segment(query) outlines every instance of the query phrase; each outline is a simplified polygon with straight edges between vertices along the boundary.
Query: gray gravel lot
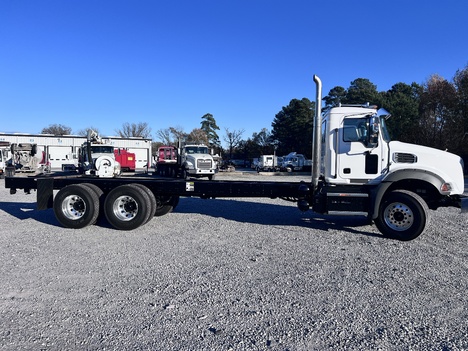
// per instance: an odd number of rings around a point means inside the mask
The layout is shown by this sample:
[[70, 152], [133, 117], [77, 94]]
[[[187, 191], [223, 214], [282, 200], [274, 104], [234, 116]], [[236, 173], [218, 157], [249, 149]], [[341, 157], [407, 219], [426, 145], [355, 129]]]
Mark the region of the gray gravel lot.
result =
[[[468, 216], [453, 208], [432, 211], [432, 223], [423, 235], [411, 242], [400, 242], [383, 238], [375, 227], [368, 225], [362, 218], [321, 216], [311, 212], [301, 213], [294, 204], [277, 199], [227, 199], [205, 200], [194, 198], [183, 198], [174, 213], [155, 218], [143, 227], [127, 232], [113, 230], [103, 218], [94, 226], [79, 230], [60, 228], [52, 210], [35, 211], [35, 194], [10, 194], [0, 179], [0, 272], [1, 350], [445, 350], [468, 350], [467, 246]], [[244, 179], [297, 180], [301, 177], [274, 177], [224, 174], [217, 178]]]

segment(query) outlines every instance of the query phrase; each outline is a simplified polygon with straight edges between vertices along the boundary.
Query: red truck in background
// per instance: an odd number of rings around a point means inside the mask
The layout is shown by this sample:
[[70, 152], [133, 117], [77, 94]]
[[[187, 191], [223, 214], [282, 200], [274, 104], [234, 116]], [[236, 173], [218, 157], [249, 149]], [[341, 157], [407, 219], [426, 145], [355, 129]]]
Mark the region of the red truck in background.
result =
[[115, 147], [114, 152], [115, 160], [120, 163], [122, 172], [123, 171], [130, 172], [134, 172], [136, 168], [136, 157], [135, 153], [128, 152], [126, 149], [116, 148]]

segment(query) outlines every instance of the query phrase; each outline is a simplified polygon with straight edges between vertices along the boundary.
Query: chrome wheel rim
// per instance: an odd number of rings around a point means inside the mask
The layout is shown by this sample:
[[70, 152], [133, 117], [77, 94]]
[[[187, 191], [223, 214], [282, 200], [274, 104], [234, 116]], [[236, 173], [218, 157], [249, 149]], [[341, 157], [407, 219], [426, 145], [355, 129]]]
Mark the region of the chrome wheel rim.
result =
[[398, 231], [404, 231], [408, 229], [413, 225], [414, 221], [414, 216], [413, 212], [409, 207], [402, 203], [394, 202], [387, 206], [384, 212], [384, 220], [387, 226], [393, 230]]
[[132, 197], [128, 196], [119, 196], [114, 202], [113, 211], [116, 218], [122, 221], [129, 221], [136, 217], [138, 213], [138, 205], [136, 201]]
[[77, 220], [83, 217], [86, 212], [87, 207], [85, 201], [79, 196], [75, 195], [71, 195], [66, 197], [62, 203], [62, 212], [67, 219], [73, 220]]

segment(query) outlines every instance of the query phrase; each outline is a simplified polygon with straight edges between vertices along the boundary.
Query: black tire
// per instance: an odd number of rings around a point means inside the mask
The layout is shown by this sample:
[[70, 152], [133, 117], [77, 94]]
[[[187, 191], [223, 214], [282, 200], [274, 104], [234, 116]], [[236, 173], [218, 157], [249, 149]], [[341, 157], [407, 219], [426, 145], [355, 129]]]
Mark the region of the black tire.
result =
[[[104, 193], [101, 188], [100, 189], [97, 185], [89, 183], [83, 183], [82, 185], [89, 188], [93, 191], [95, 192], [98, 197], [99, 201], [99, 210], [98, 219], [104, 212], [103, 208], [104, 200]], [[97, 220], [93, 223], [94, 225]]]
[[142, 189], [134, 184], [122, 185], [112, 190], [106, 197], [104, 205], [104, 212], [108, 221], [115, 229], [122, 230], [133, 230], [146, 223], [151, 212], [151, 201], [149, 195]]
[[418, 195], [410, 191], [404, 190], [395, 190], [386, 195], [380, 205], [378, 216], [375, 220], [375, 224], [384, 236], [403, 241], [408, 241], [417, 238], [424, 230], [430, 219], [429, 210], [425, 201]]
[[60, 190], [55, 197], [53, 205], [54, 212], [57, 219], [61, 225], [67, 228], [79, 229], [95, 223], [99, 215], [99, 196], [94, 190], [84, 184], [75, 184], [73, 185], [69, 185]]
[[98, 198], [101, 198], [103, 194], [103, 192], [97, 185], [89, 183], [84, 183], [80, 185], [90, 188], [98, 195]]
[[155, 215], [157, 208], [157, 203], [156, 198], [151, 190], [147, 187], [141, 184], [136, 184], [132, 184], [140, 188], [145, 191], [148, 195], [150, 200], [149, 205], [150, 205], [148, 218], [147, 222], [149, 222]]
[[167, 214], [173, 211], [178, 204], [179, 202], [179, 196], [158, 196], [157, 198], [156, 196], [157, 208], [155, 214], [155, 216], [162, 216]]
[[215, 175], [213, 174], [214, 175], [210, 175], [208, 176], [208, 180], [210, 180], [210, 181], [215, 179]]

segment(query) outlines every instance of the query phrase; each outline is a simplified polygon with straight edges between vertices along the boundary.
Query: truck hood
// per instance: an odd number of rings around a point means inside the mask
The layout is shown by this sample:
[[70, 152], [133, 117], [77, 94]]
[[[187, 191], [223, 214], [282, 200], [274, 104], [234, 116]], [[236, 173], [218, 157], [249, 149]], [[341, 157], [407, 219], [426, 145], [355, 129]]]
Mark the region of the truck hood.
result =
[[451, 194], [463, 194], [464, 188], [463, 161], [459, 156], [449, 152], [424, 146], [394, 141], [389, 142], [390, 158], [390, 171], [394, 171], [400, 168], [412, 168], [432, 173], [439, 176], [445, 182], [451, 184], [452, 188]]
[[207, 159], [211, 160], [212, 158], [212, 156], [208, 154], [200, 154], [196, 153], [194, 154], [190, 154], [186, 156], [187, 159], [192, 160], [203, 159]]

